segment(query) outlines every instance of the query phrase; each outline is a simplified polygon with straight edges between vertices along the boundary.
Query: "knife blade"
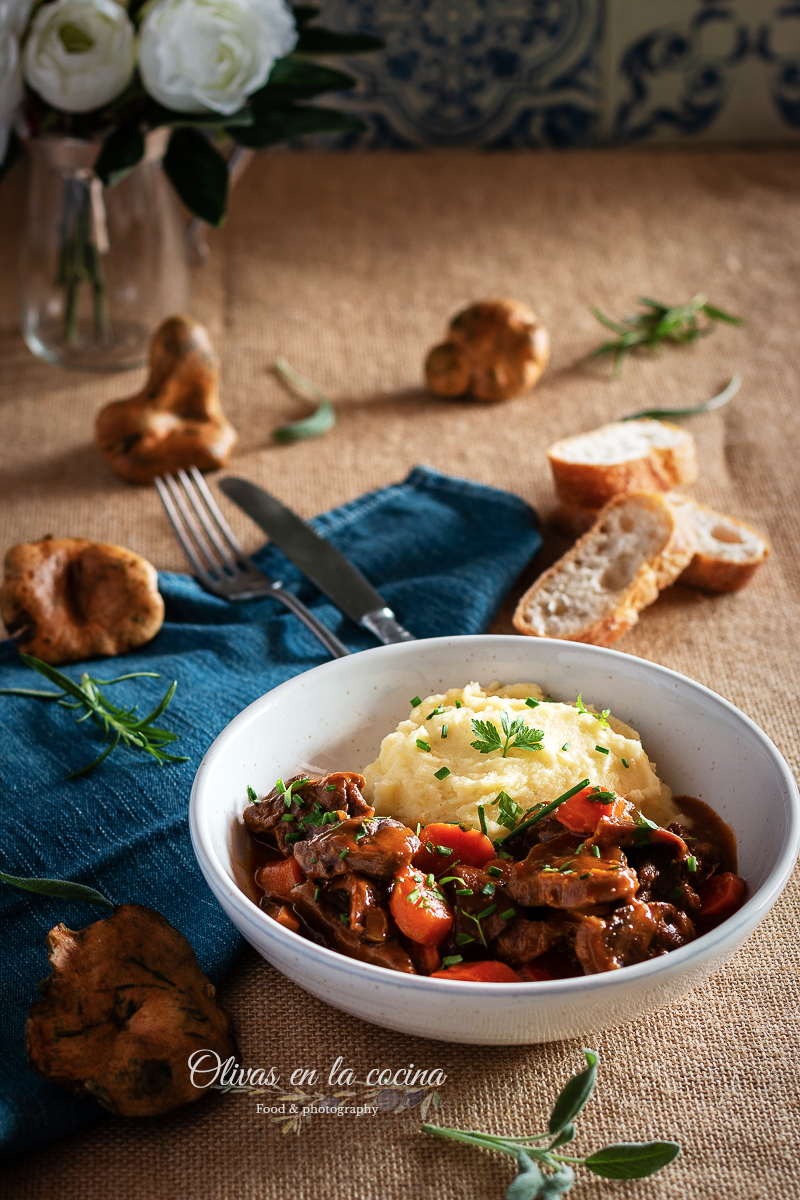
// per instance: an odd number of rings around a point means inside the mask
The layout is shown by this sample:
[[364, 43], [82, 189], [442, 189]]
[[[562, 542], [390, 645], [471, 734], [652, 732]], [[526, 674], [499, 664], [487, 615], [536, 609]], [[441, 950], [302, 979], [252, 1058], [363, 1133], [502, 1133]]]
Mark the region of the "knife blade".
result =
[[400, 624], [379, 593], [356, 567], [288, 507], [259, 486], [241, 478], [229, 476], [219, 482], [220, 489], [257, 524], [294, 565], [349, 617], [373, 634], [383, 644], [414, 640], [414, 636]]

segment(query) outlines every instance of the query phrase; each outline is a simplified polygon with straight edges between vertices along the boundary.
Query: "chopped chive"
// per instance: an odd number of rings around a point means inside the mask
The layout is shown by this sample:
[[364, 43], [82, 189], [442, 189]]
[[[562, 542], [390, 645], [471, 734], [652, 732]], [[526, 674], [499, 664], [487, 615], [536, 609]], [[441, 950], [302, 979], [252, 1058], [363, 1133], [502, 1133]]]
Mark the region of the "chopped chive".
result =
[[441, 738], [446, 739], [448, 735], [448, 724], [443, 724], [441, 731]]
[[415, 888], [412, 892], [409, 893], [406, 897], [407, 902], [414, 904], [420, 897], [420, 892], [419, 888]]
[[491, 897], [494, 896], [495, 890], [495, 885], [488, 881], [481, 890], [481, 894]]
[[596, 751], [606, 755], [608, 755], [610, 752], [608, 748], [596, 744], [595, 749]]
[[247, 795], [250, 803], [259, 803], [258, 799], [257, 794], [253, 788], [248, 785], [247, 788]]
[[484, 835], [488, 835], [488, 829], [486, 820], [485, 809], [483, 805], [478, 805], [477, 808], [480, 826], [481, 830]]
[[431, 748], [427, 742], [422, 739], [417, 739], [416, 744], [417, 748], [423, 751], [430, 752]]
[[435, 883], [435, 878], [433, 873], [429, 873], [426, 877], [426, 886], [433, 887]]
[[595, 845], [592, 848], [592, 854], [599, 859], [600, 855], [600, 851], [599, 846]]
[[696, 856], [692, 855], [686, 859], [687, 870], [692, 873], [696, 872], [698, 868], [697, 864], [697, 860]]
[[416, 835], [418, 838], [422, 827], [421, 823], [417, 823], [416, 831]]
[[350, 852], [349, 848], [345, 848], [340, 852], [338, 857], [343, 860]]
[[487, 866], [487, 874], [497, 877], [502, 877], [503, 873], [502, 869], [493, 865]]
[[451, 856], [453, 852], [452, 848], [441, 845], [436, 845], [436, 851], [440, 854], [446, 856]]
[[442, 961], [442, 966], [445, 967], [455, 966], [463, 962], [463, 956], [459, 955], [446, 956]]
[[681, 900], [684, 894], [683, 890], [680, 886], [676, 886], [669, 894], [669, 899], [675, 901]]
[[622, 757], [621, 760], [622, 763], [625, 768], [629, 768], [629, 763], [625, 757]]
[[344, 913], [340, 913], [340, 920], [344, 925], [349, 925], [350, 919], [348, 915]]
[[585, 847], [585, 841], [578, 846], [574, 852], [576, 856], [580, 855], [583, 851]]
[[317, 863], [317, 859], [315, 855], [311, 855], [311, 864], [315, 865]]
[[314, 897], [314, 902], [317, 902], [319, 898], [321, 890], [319, 886], [317, 886], [316, 888], [315, 886]]
[[472, 888], [465, 888], [459, 889], [454, 889], [456, 895], [474, 895]]
[[565, 752], [569, 750], [570, 746], [570, 741], [566, 741], [561, 748], [562, 752]]
[[299, 831], [290, 833], [285, 836], [285, 842], [288, 844], [292, 844], [299, 840], [303, 837], [303, 833]]
[[516, 911], [513, 908], [509, 908], [499, 915], [503, 921], [507, 921], [511, 919], [516, 915]]
[[413, 707], [418, 707], [421, 703], [421, 699], [419, 696], [415, 696], [415, 697], [411, 699], [410, 704]]
[[429, 713], [425, 719], [428, 720], [437, 715], [441, 715], [444, 711], [443, 705], [439, 705], [433, 710]]
[[455, 705], [456, 709], [460, 709], [462, 706], [461, 702], [459, 700], [455, 700]]
[[292, 800], [292, 794], [290, 790], [287, 790], [284, 794], [284, 804], [287, 809], [291, 808]]
[[326, 788], [327, 791], [335, 791], [337, 790], [337, 786], [335, 785], [327, 785]]
[[292, 822], [294, 818], [291, 813], [286, 813], [282, 815], [281, 820], [284, 822]]
[[581, 880], [589, 879], [591, 876], [591, 872], [586, 872], [588, 873], [581, 874], [579, 877], [580, 881]]
[[425, 843], [425, 849], [430, 853], [434, 853], [435, 849], [434, 845], [430, 842]]
[[450, 769], [444, 766], [434, 773], [434, 777], [440, 780], [442, 780], [450, 774]]
[[275, 786], [276, 790], [281, 794], [286, 793], [286, 787], [282, 779], [278, 778]]
[[506, 843], [515, 838], [556, 808], [589, 785], [589, 779], [584, 779], [554, 800], [544, 805], [532, 816], [517, 826], [501, 840]]
[[497, 903], [494, 903], [478, 914], [476, 919], [479, 921], [489, 916], [495, 912], [498, 906]]
[[527, 697], [525, 701], [526, 706], [530, 708], [534, 709], [540, 705], [540, 702], [531, 697]]
[[474, 937], [466, 933], [458, 933], [455, 938], [456, 945], [465, 945], [475, 941]]

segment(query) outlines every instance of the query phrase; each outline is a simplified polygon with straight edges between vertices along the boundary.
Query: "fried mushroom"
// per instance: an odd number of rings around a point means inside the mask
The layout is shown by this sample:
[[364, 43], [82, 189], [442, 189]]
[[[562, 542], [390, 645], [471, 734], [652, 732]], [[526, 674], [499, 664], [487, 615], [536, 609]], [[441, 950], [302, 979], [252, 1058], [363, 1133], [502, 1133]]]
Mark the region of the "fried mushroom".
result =
[[513, 300], [497, 299], [475, 303], [455, 316], [451, 322], [447, 340], [431, 349], [424, 364], [427, 386], [438, 395], [454, 397], [468, 395], [480, 401], [496, 402], [520, 395], [532, 389], [539, 379], [549, 359], [550, 351], [549, 334], [530, 308]]
[[159, 593], [156, 570], [148, 561], [124, 547], [82, 539], [47, 537], [38, 542], [15, 545], [6, 553], [4, 582], [0, 590], [0, 615], [19, 650], [54, 665], [76, 662], [93, 657], [118, 655], [152, 640], [162, 625], [165, 605]]
[[179, 315], [166, 319], [154, 334], [151, 343], [149, 377], [143, 389], [133, 396], [107, 404], [96, 417], [95, 435], [98, 448], [116, 474], [129, 483], [150, 484], [158, 475], [194, 466], [204, 471], [223, 467], [237, 441], [237, 434], [223, 413], [218, 393], [219, 363], [206, 328], [189, 316]]
[[130, 904], [116, 907], [112, 916], [76, 932], [59, 923], [46, 937], [52, 972], [39, 986], [43, 997], [31, 1006], [26, 1027], [26, 1048], [29, 1065], [40, 1075], [80, 1096], [89, 1097], [119, 1116], [140, 1117], [162, 1115], [200, 1098], [205, 1092], [192, 1083], [187, 1059], [197, 1050], [215, 1051], [222, 1061], [238, 1053], [230, 1019], [215, 999], [215, 988], [200, 969], [190, 944], [160, 913], [140, 905]]

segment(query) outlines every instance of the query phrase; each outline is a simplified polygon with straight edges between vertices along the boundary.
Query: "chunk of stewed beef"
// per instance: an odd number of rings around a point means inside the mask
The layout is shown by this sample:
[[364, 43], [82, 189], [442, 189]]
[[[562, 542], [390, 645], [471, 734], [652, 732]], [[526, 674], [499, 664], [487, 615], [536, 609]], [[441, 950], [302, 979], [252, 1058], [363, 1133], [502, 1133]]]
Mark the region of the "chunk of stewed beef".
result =
[[516, 909], [508, 896], [507, 885], [511, 872], [511, 863], [498, 860], [480, 868], [459, 864], [448, 871], [443, 886], [452, 904], [455, 920], [450, 936], [452, 944], [459, 947], [486, 947], [504, 931], [517, 914]]
[[[323, 936], [329, 947], [360, 961], [405, 973], [416, 973], [411, 959], [398, 941], [390, 936], [378, 942], [368, 940], [366, 921], [363, 928], [351, 927], [349, 912], [342, 909], [339, 902], [340, 896], [327, 896], [327, 886], [319, 886], [308, 880], [293, 889], [291, 895], [292, 903], [297, 913], [308, 926]], [[337, 903], [330, 902], [335, 898]]]
[[554, 947], [571, 940], [574, 935], [574, 925], [559, 914], [551, 919], [535, 920], [519, 917], [500, 935], [497, 945], [498, 957], [514, 966], [528, 963], [538, 958]]
[[649, 904], [635, 897], [605, 917], [584, 916], [579, 919], [573, 950], [586, 974], [599, 973], [642, 962], [665, 953], [690, 941], [697, 935], [690, 917], [668, 904], [657, 903]]
[[327, 879], [350, 872], [354, 872], [383, 880], [391, 880], [401, 868], [409, 864], [420, 845], [420, 841], [411, 830], [398, 821], [388, 818], [359, 818], [355, 817], [341, 822], [334, 826], [319, 828], [310, 838], [294, 844], [295, 857], [306, 876], [311, 879]]
[[615, 846], [597, 848], [598, 855], [585, 843], [580, 843], [575, 834], [565, 836], [533, 847], [525, 859], [512, 867], [507, 893], [520, 904], [528, 907], [545, 906], [560, 909], [579, 909], [615, 902], [633, 896], [638, 886], [636, 874], [628, 865], [624, 853]]
[[358, 932], [365, 941], [380, 943], [386, 941], [390, 934], [389, 915], [382, 892], [376, 884], [364, 876], [352, 873], [337, 876], [325, 885], [324, 892], [325, 900], [347, 914], [350, 930]]
[[289, 791], [292, 784], [307, 777], [298, 774], [285, 782], [286, 791], [282, 792], [275, 788], [259, 802], [249, 804], [243, 815], [244, 824], [252, 834], [275, 842], [281, 852], [288, 856], [292, 853], [292, 846], [325, 825], [326, 821], [337, 821], [341, 819], [337, 812], [346, 817], [372, 816], [374, 811], [364, 800], [361, 789], [366, 785], [363, 775], [350, 772], [338, 772], [319, 779], [311, 779], [299, 788]]

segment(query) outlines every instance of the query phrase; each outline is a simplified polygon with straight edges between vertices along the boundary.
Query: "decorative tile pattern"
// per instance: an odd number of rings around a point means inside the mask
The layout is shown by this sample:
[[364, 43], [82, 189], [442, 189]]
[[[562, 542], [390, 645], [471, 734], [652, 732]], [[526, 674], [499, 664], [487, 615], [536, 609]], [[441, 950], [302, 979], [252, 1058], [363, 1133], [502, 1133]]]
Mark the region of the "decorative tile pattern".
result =
[[777, 0], [324, 0], [321, 17], [330, 27], [379, 35], [387, 45], [383, 52], [344, 59], [341, 65], [359, 80], [355, 92], [336, 97], [336, 105], [361, 116], [370, 127], [366, 134], [336, 139], [313, 139], [313, 145], [402, 149], [469, 146], [496, 149], [683, 141], [800, 140], [800, 3]]

